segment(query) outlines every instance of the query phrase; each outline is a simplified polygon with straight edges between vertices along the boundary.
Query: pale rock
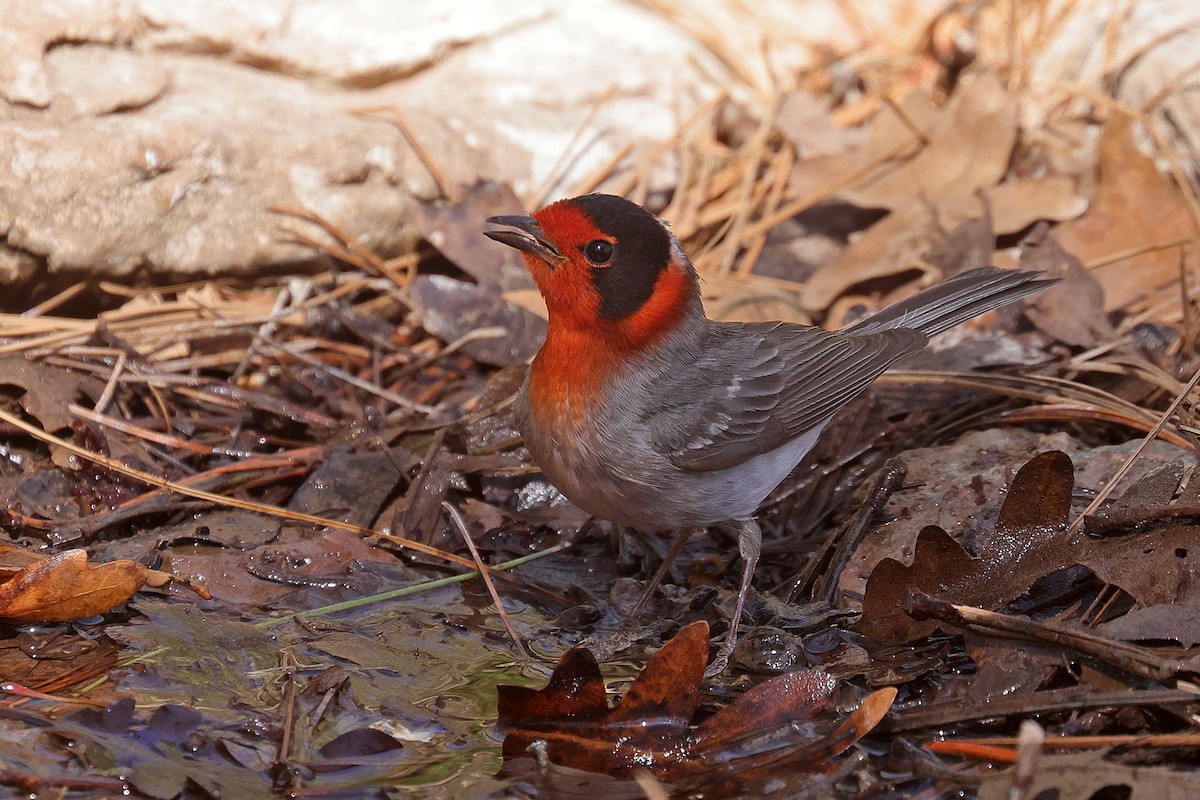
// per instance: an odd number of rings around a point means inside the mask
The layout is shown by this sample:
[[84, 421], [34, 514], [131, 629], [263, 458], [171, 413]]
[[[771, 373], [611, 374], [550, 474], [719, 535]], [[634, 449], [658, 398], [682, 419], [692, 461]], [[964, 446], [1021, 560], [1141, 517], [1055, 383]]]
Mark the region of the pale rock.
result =
[[[10, 287], [55, 274], [149, 281], [278, 270], [322, 262], [287, 229], [321, 240], [318, 227], [273, 212], [275, 206], [305, 206], [385, 258], [410, 249], [416, 237], [411, 215], [419, 203], [442, 197], [442, 188], [400, 132], [387, 108], [397, 110], [454, 192], [483, 178], [512, 184], [530, 205], [569, 192], [628, 145], [635, 145], [633, 160], [669, 137], [704, 102], [726, 89], [753, 108], [773, 81], [809, 66], [828, 45], [851, 53], [883, 28], [911, 39], [940, 4], [919, 0], [901, 14], [885, 0], [872, 0], [869, 13], [849, 19], [843, 9], [816, 1], [767, 3], [753, 16], [734, 0], [687, 8], [664, 1], [599, 0], [590, 3], [378, 0], [0, 0], [0, 277]], [[670, 153], [649, 177], [656, 187], [668, 187], [674, 179]]]

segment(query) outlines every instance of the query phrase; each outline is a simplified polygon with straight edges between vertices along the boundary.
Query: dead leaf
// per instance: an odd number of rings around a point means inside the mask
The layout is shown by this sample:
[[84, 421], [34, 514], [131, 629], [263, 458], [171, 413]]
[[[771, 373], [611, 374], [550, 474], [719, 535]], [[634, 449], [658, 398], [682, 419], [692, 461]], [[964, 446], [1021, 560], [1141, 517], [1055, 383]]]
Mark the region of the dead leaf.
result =
[[995, 233], [987, 219], [982, 217], [965, 221], [954, 230], [934, 241], [930, 249], [922, 256], [922, 261], [936, 267], [943, 276], [953, 275], [960, 271], [990, 265], [995, 241]]
[[[1099, 149], [1098, 184], [1088, 212], [1079, 219], [1059, 225], [1054, 234], [1066, 251], [1076, 256], [1085, 264], [1129, 250], [1195, 236], [1195, 231], [1185, 203], [1176, 189], [1159, 171], [1150, 157], [1143, 155], [1134, 142], [1132, 122], [1124, 115], [1114, 114], [1104, 126]], [[1195, 248], [1187, 248], [1182, 268], [1179, 249], [1174, 247], [1131, 257], [1093, 268], [1093, 272], [1103, 286], [1108, 310], [1119, 309], [1145, 294], [1178, 281], [1181, 268], [1192, 270], [1200, 269], [1200, 259]]]
[[1097, 627], [1097, 634], [1125, 641], [1175, 641], [1185, 648], [1190, 649], [1200, 642], [1200, 596], [1194, 595], [1181, 602], [1134, 609], [1118, 618]]
[[844, 153], [850, 141], [857, 137], [857, 131], [834, 123], [827, 104], [811, 93], [798, 89], [786, 95], [781, 102], [775, 116], [775, 122], [779, 132], [791, 142], [801, 159], [838, 155]]
[[0, 681], [13, 682], [37, 691], [60, 691], [64, 687], [79, 684], [104, 673], [115, 665], [121, 646], [106, 635], [86, 635], [74, 626], [55, 625], [31, 627], [5, 626], [6, 633], [0, 637]]
[[[166, 573], [149, 569], [137, 562], [125, 560], [111, 562], [94, 567], [88, 564], [86, 551], [70, 550], [29, 564], [13, 573], [0, 587], [0, 619], [19, 622], [59, 622], [89, 617], [103, 613], [128, 600], [144, 586], [160, 587], [178, 579]], [[202, 588], [192, 586], [205, 599], [211, 598]], [[15, 549], [4, 544], [0, 550]]]
[[[869, 172], [867, 178], [837, 192], [838, 197], [863, 208], [885, 208], [892, 212], [857, 238], [837, 258], [819, 268], [804, 288], [807, 308], [821, 310], [855, 284], [921, 267], [920, 256], [948, 231], [969, 220], [985, 217], [978, 193], [993, 187], [1004, 177], [1016, 134], [1016, 102], [994, 76], [984, 76], [962, 84], [946, 104], [926, 120], [906, 114], [907, 119], [898, 123], [891, 115], [882, 115], [878, 124], [890, 134], [871, 137], [866, 149], [852, 160], [867, 164], [880, 162], [879, 168]], [[893, 160], [898, 141], [903, 144], [905, 135], [915, 140], [919, 132], [923, 143], [912, 157], [903, 161]], [[807, 163], [800, 163], [796, 169], [805, 170]]]
[[1053, 451], [1033, 457], [1015, 476], [997, 521], [994, 533], [978, 558], [972, 557], [942, 529], [931, 525], [920, 531], [910, 567], [888, 557], [879, 562], [868, 579], [859, 630], [885, 643], [900, 643], [926, 635], [939, 627], [935, 621], [915, 622], [902, 611], [903, 601], [912, 588], [951, 602], [993, 608], [1023, 594], [1040, 577], [1075, 561], [1065, 533], [1074, 481], [1071, 459], [1063, 452]]
[[1043, 225], [1035, 229], [1021, 244], [1020, 268], [1044, 272], [1047, 277], [1058, 277], [1063, 281], [1025, 300], [1025, 313], [1037, 327], [1057, 340], [1067, 344], [1087, 349], [1116, 340], [1117, 333], [1101, 310], [1104, 306], [1104, 291], [1096, 277], [1084, 268], [1077, 258], [1064, 250], [1055, 237], [1049, 234], [1048, 227]]
[[495, 215], [526, 213], [510, 187], [481, 182], [470, 189], [463, 201], [454, 204], [425, 206], [418, 224], [423, 237], [464, 272], [474, 278], [474, 283], [442, 275], [420, 275], [409, 285], [410, 295], [420, 311], [423, 327], [448, 343], [485, 329], [497, 329], [498, 335], [469, 340], [462, 349], [474, 358], [488, 364], [503, 366], [525, 362], [536, 352], [545, 333], [545, 319], [519, 305], [505, 301], [505, 293], [534, 291], [534, 285], [517, 254], [509, 248], [502, 248], [482, 235], [482, 220]]
[[1145, 607], [1157, 605], [1178, 603], [1200, 594], [1200, 581], [1195, 580], [1200, 571], [1200, 528], [1195, 525], [1172, 525], [1117, 537], [1109, 537], [1091, 542], [1077, 553], [1076, 560], [1093, 571], [1101, 579], [1124, 590]]
[[937, 232], [932, 209], [921, 203], [913, 202], [908, 206], [890, 214], [853, 239], [837, 257], [817, 270], [806, 285], [802, 299], [806, 308], [814, 312], [827, 308], [837, 298], [857, 284], [898, 274], [908, 270], [924, 268], [923, 256], [930, 248]]
[[824, 710], [837, 683], [828, 673], [802, 669], [762, 683], [693, 730], [689, 723], [697, 708], [708, 646], [708, 623], [698, 622], [685, 627], [653, 656], [621, 702], [610, 710], [598, 664], [590, 652], [579, 647], [565, 653], [544, 690], [512, 686], [498, 686], [498, 723], [508, 731], [502, 748], [506, 761], [522, 757], [536, 739], [543, 743], [545, 756], [556, 765], [612, 774], [647, 768], [665, 782], [712, 777], [715, 769], [753, 783], [756, 770], [785, 766], [822, 774], [830, 768], [828, 761], [878, 724], [894, 699], [894, 690], [883, 690], [866, 698], [855, 713], [839, 723], [823, 719], [808, 725]]
[[[1127, 639], [1178, 641], [1188, 647], [1200, 641], [1200, 584], [1193, 577], [1200, 572], [1200, 526], [1179, 524], [1099, 538], [1067, 534], [1066, 523], [1074, 484], [1071, 462], [1065, 454], [1051, 451], [1032, 458], [1015, 476], [996, 524], [979, 557], [973, 557], [941, 528], [929, 525], [918, 535], [910, 567], [884, 557], [868, 578], [859, 630], [885, 643], [902, 643], [929, 634], [940, 626], [934, 621], [914, 621], [900, 610], [910, 589], [953, 603], [995, 609], [1023, 595], [1042, 578], [1066, 567], [1083, 566], [1106, 584], [1121, 589], [1141, 606], [1104, 626], [1106, 635]], [[1141, 508], [1151, 523], [1164, 510], [1160, 504], [1173, 498], [1187, 509], [1196, 507], [1191, 484], [1179, 491], [1186, 473], [1180, 464], [1169, 464], [1146, 475], [1109, 508], [1128, 511]]]
[[1077, 218], [1087, 210], [1087, 200], [1076, 192], [1074, 180], [1065, 176], [1051, 175], [1046, 177], [1007, 180], [986, 190], [992, 223], [997, 234], [1002, 235], [1018, 233], [1038, 221], [1064, 221]]
[[[947, 232], [974, 220], [991, 220], [986, 252], [973, 257], [966, 267], [989, 263], [995, 234], [1015, 233], [1039, 220], [1066, 220], [1079, 216], [1087, 206], [1068, 178], [1058, 176], [1002, 182], [1016, 134], [1016, 109], [1014, 100], [997, 80], [986, 76], [962, 85], [942, 109], [926, 116], [914, 115], [907, 126], [897, 124], [892, 114], [881, 114], [876, 124], [888, 134], [873, 135], [864, 151], [841, 159], [841, 169], [860, 169], [876, 160], [881, 165], [856, 184], [837, 193], [839, 197], [863, 208], [886, 208], [892, 213], [856, 238], [834, 260], [818, 269], [806, 286], [804, 299], [808, 309], [823, 310], [855, 284], [922, 267], [926, 250], [946, 249]], [[925, 144], [912, 157], [900, 162], [886, 157], [917, 130], [925, 137]], [[808, 162], [798, 165], [797, 170], [808, 170]], [[979, 200], [981, 192], [987, 196], [986, 205]]]
[[68, 412], [68, 404], [84, 396], [98, 397], [102, 387], [95, 378], [30, 360], [21, 355], [0, 356], [0, 385], [13, 385], [25, 390], [19, 402], [24, 410], [41, 423], [45, 430], [52, 432], [70, 427], [76, 418]]
[[862, 207], [896, 209], [904, 208], [916, 201], [946, 208], [973, 198], [979, 190], [995, 186], [1005, 175], [1017, 130], [1017, 109], [1015, 97], [1010, 95], [996, 76], [987, 74], [961, 84], [928, 126], [920, 129], [927, 142], [914, 157], [885, 174], [840, 193], [842, 198]]
[[[1089, 568], [1101, 579], [1124, 590], [1145, 610], [1161, 605], [1184, 606], [1198, 602], [1200, 585], [1195, 576], [1200, 574], [1200, 530], [1193, 517], [1177, 521], [1167, 513], [1178, 508], [1200, 507], [1200, 481], [1179, 462], [1171, 462], [1146, 474], [1098, 516], [1090, 518], [1084, 529], [1092, 533], [1097, 519], [1109, 519], [1121, 515], [1151, 523], [1151, 527], [1130, 524], [1123, 536], [1108, 535], [1088, 541], [1088, 547], [1078, 552], [1078, 562]], [[1188, 613], [1180, 609], [1181, 619]]]

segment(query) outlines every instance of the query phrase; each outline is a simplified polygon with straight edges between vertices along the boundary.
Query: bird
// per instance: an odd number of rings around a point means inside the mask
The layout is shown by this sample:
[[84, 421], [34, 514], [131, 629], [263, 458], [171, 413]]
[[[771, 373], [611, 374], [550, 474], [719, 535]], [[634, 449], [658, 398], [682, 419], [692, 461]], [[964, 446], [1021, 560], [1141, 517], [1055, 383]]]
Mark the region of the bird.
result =
[[[680, 549], [690, 531], [717, 527], [735, 535], [742, 563], [739, 590], [726, 636], [708, 672], [723, 671], [732, 652], [761, 549], [762, 533], [755, 516], [763, 501], [813, 447], [830, 419], [892, 364], [923, 348], [932, 336], [987, 311], [1032, 294], [1055, 282], [1035, 272], [986, 267], [965, 270], [839, 331], [786, 322], [728, 322], [709, 319], [702, 305], [699, 273], [666, 223], [635, 202], [615, 195], [597, 193], [559, 200], [531, 214], [488, 217], [486, 237], [518, 250], [547, 305], [547, 333], [514, 400], [513, 419], [532, 457], [552, 484], [579, 508], [597, 517], [650, 532], [676, 530], [678, 537], [667, 560]], [[648, 600], [657, 582], [653, 580], [632, 615]]]

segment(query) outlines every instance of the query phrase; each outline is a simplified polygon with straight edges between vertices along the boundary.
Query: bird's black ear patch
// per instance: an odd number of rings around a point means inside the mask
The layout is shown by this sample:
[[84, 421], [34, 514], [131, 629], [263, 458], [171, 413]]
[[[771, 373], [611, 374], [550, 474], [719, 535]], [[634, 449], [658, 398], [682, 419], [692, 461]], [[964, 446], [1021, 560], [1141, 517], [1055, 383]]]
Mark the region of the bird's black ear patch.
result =
[[577, 198], [573, 202], [586, 213], [593, 223], [613, 244], [611, 256], [605, 265], [591, 268], [591, 276], [601, 300], [599, 311], [602, 318], [613, 320], [624, 318], [640, 309], [650, 297], [660, 274], [668, 265], [671, 254], [671, 237], [658, 219], [637, 204], [613, 195], [593, 194]]

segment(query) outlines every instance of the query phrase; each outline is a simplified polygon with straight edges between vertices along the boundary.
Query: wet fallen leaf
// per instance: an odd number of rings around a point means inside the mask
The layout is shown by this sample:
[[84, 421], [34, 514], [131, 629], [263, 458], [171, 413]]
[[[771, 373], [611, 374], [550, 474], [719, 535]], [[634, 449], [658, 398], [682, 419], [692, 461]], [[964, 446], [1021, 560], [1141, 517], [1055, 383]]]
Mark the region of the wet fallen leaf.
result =
[[1164, 604], [1132, 610], [1120, 617], [1097, 627], [1097, 634], [1125, 641], [1175, 641], [1188, 650], [1200, 642], [1200, 596], [1192, 596], [1180, 603]]
[[[185, 796], [185, 787], [194, 786], [201, 796], [268, 800], [272, 795], [268, 784], [257, 775], [241, 768], [229, 758], [233, 737], [216, 730], [195, 709], [176, 705], [161, 705], [146, 718], [139, 719], [132, 698], [123, 698], [100, 710], [87, 709], [53, 720], [22, 711], [9, 712], [32, 730], [41, 730], [71, 744], [78, 757], [73, 767], [92, 770], [94, 785], [104, 796], [139, 796], [163, 800]], [[65, 774], [61, 763], [58, 773], [46, 772], [47, 776]], [[6, 766], [23, 763], [5, 759]]]
[[740, 781], [751, 782], [766, 777], [754, 771], [782, 766], [820, 774], [831, 768], [828, 761], [878, 724], [896, 696], [893, 689], [879, 691], [864, 699], [858, 710], [840, 722], [821, 716], [838, 681], [826, 673], [806, 669], [788, 673], [760, 684], [693, 730], [689, 723], [697, 708], [708, 645], [708, 624], [700, 621], [686, 627], [653, 655], [622, 701], [610, 709], [599, 667], [590, 651], [578, 647], [565, 653], [544, 690], [513, 686], [498, 686], [498, 723], [508, 731], [502, 748], [506, 760], [521, 758], [536, 740], [552, 764], [612, 774], [647, 768], [660, 779], [669, 782], [736, 773]]
[[902, 611], [903, 600], [911, 588], [954, 602], [991, 609], [1024, 593], [1040, 577], [1074, 561], [1065, 532], [1074, 481], [1071, 459], [1063, 452], [1053, 451], [1032, 458], [1016, 475], [998, 517], [994, 533], [978, 558], [973, 557], [941, 528], [929, 525], [919, 533], [911, 566], [886, 557], [875, 568], [868, 579], [859, 629], [883, 642], [898, 643], [925, 635], [938, 628], [937, 622], [915, 622]]
[[398, 446], [385, 450], [356, 443], [338, 444], [326, 449], [321, 462], [297, 490], [288, 503], [289, 510], [335, 518], [349, 523], [370, 527], [387, 499], [409, 470], [415, 470], [418, 460], [410, 451]]
[[[21, 622], [46, 622], [67, 621], [101, 614], [128, 600], [144, 586], [159, 587], [178, 580], [175, 576], [148, 568], [138, 562], [121, 560], [94, 566], [88, 564], [86, 551], [71, 550], [30, 562], [14, 570], [0, 570], [0, 611], [0, 619]], [[7, 545], [0, 545], [0, 559], [20, 560], [6, 552], [18, 549]], [[205, 599], [211, 598], [202, 588], [191, 587]]]
[[[1103, 582], [1126, 592], [1140, 607], [1104, 624], [1103, 634], [1128, 639], [1180, 641], [1186, 648], [1200, 641], [1200, 594], [1193, 577], [1200, 568], [1200, 527], [1189, 522], [1097, 538], [1068, 533], [1066, 525], [1074, 483], [1070, 459], [1062, 452], [1048, 452], [1031, 459], [1014, 478], [992, 534], [978, 557], [973, 557], [941, 528], [929, 525], [919, 533], [910, 566], [886, 557], [878, 563], [867, 582], [859, 630], [889, 644], [910, 641], [938, 629], [938, 622], [911, 620], [900, 608], [911, 589], [950, 602], [994, 610], [1026, 593], [1040, 579], [1065, 567], [1083, 566]], [[1112, 521], [1120, 511], [1134, 528], [1139, 508], [1150, 523], [1159, 515], [1169, 519], [1169, 500], [1193, 509], [1195, 488], [1183, 487], [1187, 474], [1179, 464], [1169, 464], [1146, 475], [1110, 506], [1109, 516], [1088, 517], [1090, 521]]]
[[0, 637], [0, 675], [4, 681], [14, 683], [31, 690], [50, 693], [59, 692], [65, 687], [76, 685], [102, 674], [115, 665], [121, 647], [105, 634], [97, 635], [95, 629], [80, 631], [74, 626], [55, 625], [26, 627], [6, 626], [7, 633]]

